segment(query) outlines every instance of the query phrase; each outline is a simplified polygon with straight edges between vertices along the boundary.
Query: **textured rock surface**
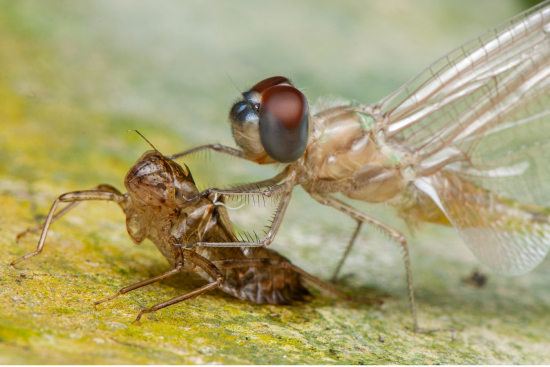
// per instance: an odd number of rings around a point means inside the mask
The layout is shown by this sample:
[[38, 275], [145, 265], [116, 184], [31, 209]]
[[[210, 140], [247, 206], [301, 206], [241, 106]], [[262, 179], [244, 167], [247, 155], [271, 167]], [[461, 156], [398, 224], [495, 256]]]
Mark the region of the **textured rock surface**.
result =
[[[208, 142], [232, 143], [225, 116], [236, 91], [225, 75], [226, 71], [240, 88], [272, 74], [289, 75], [311, 100], [328, 92], [367, 102], [381, 98], [448, 49], [520, 11], [522, 4], [503, 2], [493, 11], [492, 2], [448, 3], [423, 1], [414, 8], [402, 1], [359, 7], [355, 3], [306, 2], [257, 7], [256, 3], [192, 2], [181, 3], [101, 2], [88, 3], [3, 1], [0, 5], [0, 260], [0, 335], [0, 364], [181, 363], [349, 363], [448, 363], [550, 363], [550, 264], [548, 260], [528, 275], [511, 279], [488, 274], [488, 285], [478, 290], [460, 281], [476, 269], [486, 273], [452, 230], [426, 226], [413, 238], [402, 223], [392, 218], [392, 212], [377, 208], [364, 208], [403, 230], [411, 240], [413, 266], [421, 326], [458, 328], [454, 342], [449, 334], [417, 335], [412, 333], [399, 248], [367, 228], [345, 266], [342, 288], [351, 294], [381, 297], [387, 302], [383, 309], [341, 301], [313, 290], [316, 297], [312, 303], [285, 307], [249, 304], [216, 291], [144, 318], [138, 325], [132, 322], [139, 310], [198, 287], [203, 282], [184, 274], [130, 293], [94, 309], [92, 302], [116, 292], [119, 288], [166, 271], [169, 267], [151, 243], [134, 246], [125, 232], [122, 214], [114, 204], [85, 203], [52, 227], [44, 253], [12, 270], [4, 265], [36, 248], [37, 234], [15, 243], [15, 234], [40, 221], [57, 195], [101, 183], [109, 183], [121, 188], [125, 172], [148, 146], [127, 129], [138, 129], [166, 154]], [[313, 274], [328, 279], [354, 227], [350, 220], [326, 208], [320, 208], [298, 188], [274, 248]], [[187, 161], [200, 188], [222, 183], [239, 182], [272, 175], [273, 171], [213, 157], [209, 160]], [[255, 221], [254, 211], [234, 213], [242, 223]]]

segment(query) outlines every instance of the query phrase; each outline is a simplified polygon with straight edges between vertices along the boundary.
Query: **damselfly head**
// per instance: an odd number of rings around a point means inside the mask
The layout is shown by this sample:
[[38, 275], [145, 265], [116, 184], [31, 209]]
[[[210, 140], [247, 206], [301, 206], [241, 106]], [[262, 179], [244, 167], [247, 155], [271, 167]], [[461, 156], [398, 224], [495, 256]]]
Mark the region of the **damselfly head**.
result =
[[284, 77], [276, 76], [261, 81], [242, 94], [242, 98], [233, 105], [229, 115], [232, 125], [233, 134], [237, 143], [242, 149], [247, 158], [262, 164], [278, 162], [283, 163], [290, 163], [296, 161], [302, 156], [306, 149], [309, 136], [309, 108], [307, 98]]

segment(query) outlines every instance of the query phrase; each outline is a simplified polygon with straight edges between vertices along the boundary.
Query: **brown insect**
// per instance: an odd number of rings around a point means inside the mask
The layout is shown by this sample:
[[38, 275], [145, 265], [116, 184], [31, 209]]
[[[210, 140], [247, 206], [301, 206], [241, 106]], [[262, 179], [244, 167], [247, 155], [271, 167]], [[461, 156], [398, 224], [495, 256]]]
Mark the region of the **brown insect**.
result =
[[[136, 321], [146, 314], [198, 296], [217, 287], [238, 298], [261, 304], [287, 304], [308, 299], [309, 293], [301, 281], [306, 280], [335, 295], [348, 300], [352, 298], [293, 265], [284, 257], [269, 249], [244, 247], [247, 243], [240, 243], [238, 247], [223, 244], [239, 242], [220, 195], [200, 196], [188, 167], [181, 166], [163, 155], [151, 145], [154, 150], [144, 153], [125, 176], [124, 184], [129, 193], [123, 194], [110, 185], [100, 185], [91, 190], [64, 193], [55, 200], [43, 225], [28, 229], [17, 236], [18, 240], [29, 233], [43, 230], [36, 250], [12, 262], [11, 267], [41, 253], [51, 224], [83, 201], [98, 200], [117, 202], [125, 214], [127, 231], [134, 242], [138, 245], [147, 238], [151, 240], [172, 266], [172, 270], [121, 289], [111, 297], [93, 303], [97, 305], [139, 288], [167, 278], [182, 271], [193, 271], [211, 282], [195, 290], [158, 304], [138, 314]], [[357, 301], [381, 304], [378, 300], [362, 298]], [[59, 202], [71, 203], [56, 213]], [[214, 245], [196, 246], [198, 242], [208, 242]]]
[[368, 224], [382, 231], [402, 246], [404, 256], [413, 326], [416, 332], [436, 331], [419, 328], [417, 320], [408, 242], [404, 235], [387, 224], [341, 201], [336, 194], [367, 203], [384, 203], [395, 208], [398, 215], [412, 227], [428, 222], [454, 227], [465, 242], [479, 259], [498, 274], [521, 275], [535, 268], [550, 252], [549, 138], [550, 94], [550, 0], [547, 0], [457, 48], [442, 57], [397, 90], [377, 103], [369, 104], [333, 99], [324, 99], [310, 110], [306, 97], [286, 77], [276, 76], [262, 80], [243, 93], [229, 112], [232, 133], [240, 150], [216, 144], [202, 146], [171, 156], [177, 158], [206, 148], [261, 164], [288, 164], [273, 178], [257, 182], [249, 187], [228, 190], [208, 189], [205, 194], [282, 196], [269, 232], [257, 242], [266, 246], [273, 241], [282, 221], [295, 186], [301, 186], [314, 200], [348, 215], [357, 222], [357, 227], [333, 277], [335, 279], [363, 224]]

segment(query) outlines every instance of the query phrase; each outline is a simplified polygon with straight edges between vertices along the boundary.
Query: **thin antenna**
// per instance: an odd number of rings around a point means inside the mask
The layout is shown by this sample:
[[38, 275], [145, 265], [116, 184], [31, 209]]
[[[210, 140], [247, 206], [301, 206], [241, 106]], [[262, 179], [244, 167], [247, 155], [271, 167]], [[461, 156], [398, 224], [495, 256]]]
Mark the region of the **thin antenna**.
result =
[[153, 145], [153, 144], [146, 139], [139, 131], [135, 130], [129, 130], [126, 132], [135, 132], [141, 136], [156, 152], [160, 153]]
[[227, 78], [228, 77], [232, 83], [236, 88], [239, 92], [241, 94], [242, 94], [241, 90], [239, 88], [233, 80], [226, 71]]

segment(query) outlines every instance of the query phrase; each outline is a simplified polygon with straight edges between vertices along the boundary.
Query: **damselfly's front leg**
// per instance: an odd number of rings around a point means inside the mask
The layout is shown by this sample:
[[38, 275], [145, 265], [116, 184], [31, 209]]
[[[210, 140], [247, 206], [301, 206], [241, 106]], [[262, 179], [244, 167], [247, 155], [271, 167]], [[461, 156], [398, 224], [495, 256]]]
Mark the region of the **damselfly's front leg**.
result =
[[[198, 242], [192, 245], [186, 244], [173, 244], [177, 247], [241, 247], [245, 245], [248, 247], [262, 247], [269, 246], [272, 242], [281, 224], [286, 210], [290, 201], [293, 188], [295, 184], [294, 180], [296, 176], [293, 171], [282, 184], [269, 187], [263, 190], [250, 190], [246, 188], [238, 189], [218, 189], [212, 188], [202, 191], [198, 196], [208, 196], [212, 194], [219, 194], [227, 196], [259, 195], [269, 197], [281, 196], [280, 202], [274, 215], [273, 220], [266, 235], [259, 242], [226, 242], [222, 243], [216, 242]], [[197, 197], [190, 199], [193, 200]]]
[[[33, 252], [13, 261], [10, 265], [13, 269], [16, 264], [35, 256], [42, 252], [48, 231], [50, 226], [53, 221], [59, 218], [75, 206], [77, 202], [95, 200], [113, 201], [117, 203], [125, 210], [127, 198], [115, 189], [111, 187], [111, 189], [107, 190], [89, 190], [66, 193], [60, 196], [54, 201], [43, 226], [42, 227], [42, 232], [38, 243], [36, 251]], [[55, 210], [60, 202], [66, 202], [73, 203], [55, 215]], [[18, 236], [19, 238], [26, 234], [35, 230], [35, 228], [31, 228]], [[39, 226], [36, 230], [40, 230]]]
[[[258, 188], [259, 189], [263, 187], [268, 188], [274, 186], [284, 179], [287, 178], [290, 170], [290, 166], [287, 166], [285, 169], [272, 178], [267, 180], [259, 181], [252, 183], [245, 184], [232, 187], [232, 190], [237, 190]], [[269, 194], [272, 195], [274, 194]]]
[[141, 311], [136, 318], [136, 322], [140, 320], [143, 314], [154, 312], [166, 307], [176, 304], [183, 301], [192, 299], [196, 297], [220, 286], [224, 279], [223, 275], [215, 265], [207, 259], [191, 250], [182, 248], [184, 259], [188, 260], [197, 266], [211, 277], [213, 281], [193, 291], [154, 306], [146, 310]]
[[219, 269], [238, 268], [257, 267], [261, 269], [268, 268], [286, 268], [300, 275], [304, 279], [315, 285], [319, 290], [327, 292], [335, 296], [348, 301], [362, 303], [369, 303], [379, 305], [383, 305], [384, 302], [380, 300], [364, 297], [353, 297], [346, 294], [337, 289], [333, 286], [310, 274], [289, 262], [278, 259], [262, 258], [264, 259], [232, 259], [213, 261], [213, 262]]
[[314, 193], [310, 193], [311, 196], [320, 203], [324, 205], [330, 206], [346, 214], [359, 221], [363, 222], [381, 230], [386, 233], [403, 247], [406, 272], [411, 313], [413, 320], [413, 329], [415, 332], [422, 333], [444, 331], [456, 332], [455, 328], [420, 329], [418, 326], [416, 306], [415, 302], [411, 268], [409, 248], [405, 238], [401, 233], [384, 223], [357, 210], [346, 204], [341, 201], [327, 195], [322, 195]]
[[184, 156], [189, 155], [205, 150], [209, 149], [225, 154], [239, 158], [243, 159], [248, 160], [245, 156], [243, 152], [237, 149], [228, 147], [218, 144], [210, 144], [201, 146], [182, 152], [176, 154], [168, 157], [167, 158], [174, 160], [180, 158]]

